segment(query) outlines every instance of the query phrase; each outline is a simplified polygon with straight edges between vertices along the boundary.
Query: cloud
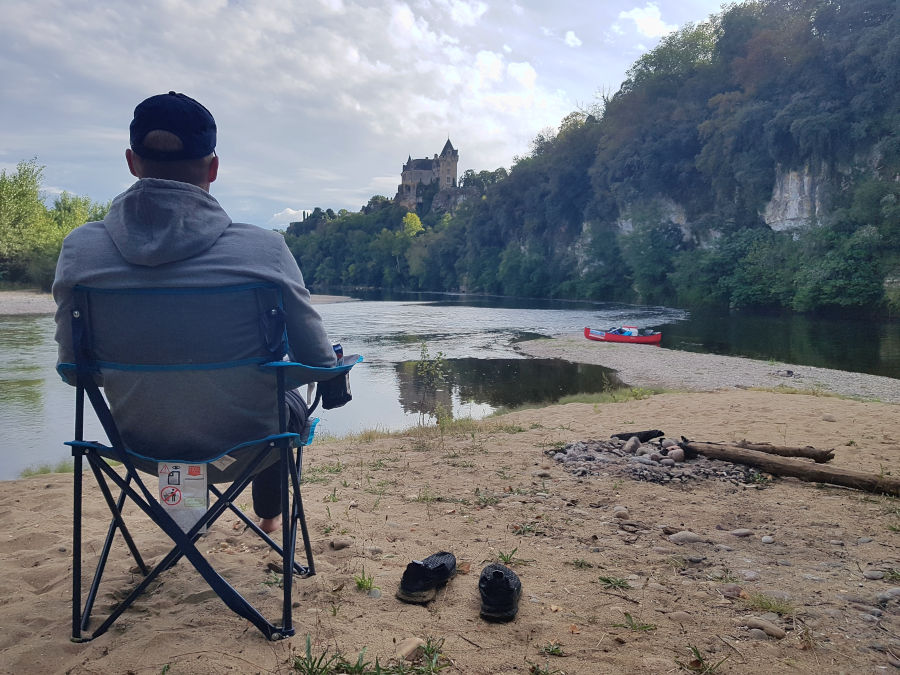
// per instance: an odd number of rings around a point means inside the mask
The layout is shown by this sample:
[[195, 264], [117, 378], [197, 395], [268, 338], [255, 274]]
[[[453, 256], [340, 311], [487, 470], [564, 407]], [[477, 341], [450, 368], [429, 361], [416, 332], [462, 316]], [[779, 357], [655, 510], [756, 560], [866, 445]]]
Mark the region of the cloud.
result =
[[287, 224], [294, 222], [301, 221], [305, 211], [310, 211], [313, 209], [298, 209], [286, 208], [281, 211], [273, 215], [268, 221], [270, 225]]
[[484, 15], [488, 8], [487, 4], [483, 2], [470, 2], [463, 0], [445, 0], [439, 4], [443, 4], [448, 10], [452, 21], [457, 25], [462, 26], [471, 26], [476, 24], [480, 18]]
[[628, 11], [619, 12], [618, 19], [631, 19], [635, 24], [637, 31], [642, 35], [649, 38], [659, 38], [677, 29], [677, 26], [664, 23], [661, 16], [661, 13], [657, 5], [653, 3], [648, 3], [642, 8], [635, 8]]
[[578, 47], [582, 45], [582, 41], [575, 35], [574, 31], [566, 31], [564, 40], [566, 44], [570, 47]]
[[537, 77], [537, 73], [533, 67], [527, 62], [511, 63], [507, 66], [507, 71], [510, 76], [527, 90], [534, 90]]

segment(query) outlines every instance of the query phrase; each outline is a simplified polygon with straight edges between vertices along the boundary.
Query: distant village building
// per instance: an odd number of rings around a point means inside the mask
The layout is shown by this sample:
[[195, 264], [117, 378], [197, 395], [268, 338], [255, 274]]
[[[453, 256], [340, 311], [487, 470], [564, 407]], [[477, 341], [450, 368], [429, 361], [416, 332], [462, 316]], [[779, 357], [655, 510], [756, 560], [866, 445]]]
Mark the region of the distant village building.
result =
[[398, 187], [398, 191], [394, 200], [412, 210], [422, 203], [422, 188], [436, 182], [438, 191], [451, 190], [457, 187], [458, 151], [454, 148], [448, 138], [440, 154], [435, 154], [433, 159], [412, 159], [410, 155], [407, 161], [403, 166], [401, 176], [401, 183]]

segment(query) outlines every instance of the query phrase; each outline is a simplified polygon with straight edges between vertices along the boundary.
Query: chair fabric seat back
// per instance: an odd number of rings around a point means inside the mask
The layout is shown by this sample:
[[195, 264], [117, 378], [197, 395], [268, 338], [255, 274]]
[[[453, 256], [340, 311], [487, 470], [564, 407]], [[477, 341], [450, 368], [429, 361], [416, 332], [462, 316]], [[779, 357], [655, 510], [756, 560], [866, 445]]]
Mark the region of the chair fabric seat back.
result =
[[280, 432], [273, 371], [260, 365], [283, 358], [287, 347], [278, 287], [262, 283], [216, 288], [76, 289], [81, 296], [90, 355], [95, 364], [126, 449], [141, 459], [157, 461], [205, 462], [220, 457], [226, 450]]

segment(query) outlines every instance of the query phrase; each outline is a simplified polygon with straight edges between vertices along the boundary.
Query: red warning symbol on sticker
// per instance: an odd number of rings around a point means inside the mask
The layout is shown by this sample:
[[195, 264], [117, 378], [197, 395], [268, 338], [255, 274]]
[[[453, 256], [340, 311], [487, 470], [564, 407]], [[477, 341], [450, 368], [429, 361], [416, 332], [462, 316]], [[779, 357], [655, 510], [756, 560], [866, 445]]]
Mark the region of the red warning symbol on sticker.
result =
[[191, 465], [188, 469], [188, 474], [191, 476], [197, 476], [201, 475], [201, 467], [196, 465]]
[[172, 486], [165, 486], [160, 493], [160, 500], [165, 504], [172, 506], [179, 504], [182, 499], [182, 494], [179, 488]]
[[159, 474], [162, 475], [167, 475], [171, 472], [169, 468], [166, 464], [162, 464], [159, 470]]

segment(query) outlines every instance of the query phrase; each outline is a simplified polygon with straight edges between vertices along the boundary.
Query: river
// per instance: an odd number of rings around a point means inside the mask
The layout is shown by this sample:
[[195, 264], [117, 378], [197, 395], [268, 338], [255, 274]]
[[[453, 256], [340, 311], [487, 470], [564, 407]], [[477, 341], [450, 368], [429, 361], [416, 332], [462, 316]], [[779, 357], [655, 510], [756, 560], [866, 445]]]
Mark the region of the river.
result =
[[[337, 436], [369, 429], [395, 430], [433, 419], [429, 414], [437, 403], [457, 416], [483, 417], [499, 407], [555, 400], [566, 394], [607, 389], [620, 384], [612, 371], [600, 367], [524, 358], [514, 349], [515, 341], [530, 337], [580, 334], [584, 326], [605, 328], [626, 323], [663, 330], [663, 347], [729, 354], [900, 377], [900, 324], [827, 321], [793, 317], [750, 317], [688, 313], [678, 309], [610, 304], [540, 301], [447, 295], [425, 294], [317, 305], [331, 337], [342, 342], [346, 353], [363, 353], [365, 362], [353, 370], [351, 381], [354, 400], [342, 409], [320, 412], [319, 433]], [[72, 438], [72, 389], [60, 381], [54, 370], [56, 354], [52, 316], [0, 316], [0, 480], [17, 478], [25, 468], [56, 463], [69, 457], [63, 442]], [[443, 356], [448, 383], [434, 392], [423, 386], [414, 366], [424, 343], [430, 357]], [[88, 421], [87, 437], [104, 438], [96, 420]]]

